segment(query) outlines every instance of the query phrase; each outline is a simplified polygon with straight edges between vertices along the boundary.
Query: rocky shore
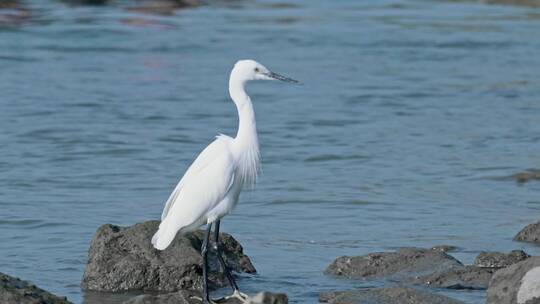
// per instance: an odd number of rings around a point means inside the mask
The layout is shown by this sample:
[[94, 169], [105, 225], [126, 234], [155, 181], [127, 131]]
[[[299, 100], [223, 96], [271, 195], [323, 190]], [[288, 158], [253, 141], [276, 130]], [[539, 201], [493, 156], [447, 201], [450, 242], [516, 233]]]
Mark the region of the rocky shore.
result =
[[321, 294], [320, 301], [336, 304], [345, 303], [370, 303], [374, 304], [383, 303], [462, 303], [454, 299], [428, 292], [428, 288], [464, 289], [487, 290], [488, 296], [486, 303], [513, 303], [522, 304], [532, 300], [540, 300], [540, 267], [536, 268], [540, 263], [540, 257], [532, 257], [520, 250], [514, 250], [509, 253], [491, 252], [482, 252], [477, 256], [473, 265], [464, 265], [458, 260], [435, 247], [431, 249], [417, 248], [404, 248], [394, 252], [381, 252], [360, 256], [350, 257], [346, 256], [337, 258], [327, 268], [325, 273], [336, 276], [351, 279], [369, 280], [374, 278], [386, 280], [389, 285], [400, 285], [383, 288], [372, 288]]
[[[320, 302], [335, 304], [351, 304], [360, 303], [381, 304], [385, 303], [406, 304], [463, 303], [457, 300], [435, 293], [441, 289], [487, 290], [486, 304], [529, 304], [540, 303], [540, 257], [532, 257], [521, 250], [514, 250], [508, 253], [480, 251], [473, 265], [465, 265], [447, 253], [456, 248], [452, 246], [442, 245], [430, 248], [403, 248], [393, 252], [379, 252], [358, 256], [344, 256], [336, 258], [325, 270], [325, 274], [355, 280], [383, 280], [389, 286], [382, 288], [367, 288], [345, 291], [340, 291], [320, 294]], [[517, 241], [540, 243], [540, 221], [526, 227], [513, 238]]]
[[[151, 244], [151, 238], [159, 226], [159, 221], [148, 221], [128, 227], [123, 227], [107, 224], [98, 228], [91, 243], [88, 256], [88, 261], [80, 287], [85, 290], [108, 292], [118, 292], [135, 291], [149, 294], [142, 294], [131, 299], [126, 302], [131, 304], [188, 303], [201, 304], [202, 272], [202, 261], [201, 250], [204, 234], [202, 230], [182, 235], [177, 235], [173, 242], [166, 250], [158, 251]], [[220, 233], [220, 240], [225, 261], [232, 271], [237, 273], [254, 274], [256, 270], [248, 256], [243, 253], [243, 248], [230, 234]], [[219, 268], [215, 252], [210, 251], [209, 264], [211, 271], [209, 275], [209, 284], [211, 289], [216, 289], [228, 285], [228, 281]], [[288, 303], [287, 295], [278, 293], [262, 292], [250, 298], [250, 303], [255, 304], [271, 303], [276, 304]], [[236, 298], [220, 301], [219, 303], [231, 304], [240, 303]]]
[[19, 279], [0, 272], [0, 303], [5, 304], [72, 304], [64, 297], [60, 297], [50, 293], [30, 283], [30, 282]]
[[[440, 245], [429, 248], [403, 248], [390, 252], [377, 252], [359, 256], [344, 256], [336, 258], [323, 272], [328, 275], [353, 280], [386, 282], [382, 288], [365, 288], [321, 293], [318, 300], [322, 303], [341, 304], [368, 303], [373, 304], [391, 303], [400, 304], [458, 304], [463, 302], [438, 293], [442, 289], [486, 290], [486, 304], [529, 304], [540, 303], [540, 257], [530, 256], [522, 250], [514, 250], [507, 253], [482, 251], [478, 254], [472, 265], [465, 265], [449, 253], [457, 249], [453, 246]], [[121, 227], [109, 224], [103, 225], [96, 231], [89, 250], [88, 261], [81, 284], [82, 289], [103, 292], [133, 292], [141, 294], [123, 302], [127, 304], [153, 304], [176, 303], [201, 304], [202, 274], [200, 249], [202, 244], [203, 232], [199, 231], [176, 237], [171, 246], [163, 251], [157, 251], [151, 246], [150, 239], [158, 227], [159, 221], [150, 221], [127, 227]], [[71, 304], [65, 297], [56, 296], [25, 281], [0, 273], [0, 303], [11, 304], [17, 303], [28, 304]], [[257, 272], [249, 257], [243, 253], [243, 247], [231, 236], [222, 232], [220, 239], [223, 245], [224, 257], [234, 272], [252, 274]], [[251, 304], [277, 304], [288, 303], [288, 295], [280, 293], [262, 292], [249, 298]], [[515, 236], [513, 240], [540, 243], [540, 221], [526, 227]], [[212, 271], [210, 278], [212, 289], [227, 286], [227, 281], [221, 273], [213, 255], [210, 264]], [[232, 304], [241, 303], [236, 298], [224, 299], [218, 303]]]

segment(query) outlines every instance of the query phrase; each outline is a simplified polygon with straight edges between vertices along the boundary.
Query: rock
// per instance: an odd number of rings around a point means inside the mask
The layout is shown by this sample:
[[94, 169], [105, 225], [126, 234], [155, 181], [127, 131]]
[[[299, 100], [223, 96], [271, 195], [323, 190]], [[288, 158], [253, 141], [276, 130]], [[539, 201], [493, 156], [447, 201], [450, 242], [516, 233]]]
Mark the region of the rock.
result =
[[186, 8], [195, 7], [201, 5], [201, 0], [153, 0], [151, 1], [146, 1], [133, 7], [130, 7], [128, 10], [133, 12], [149, 14], [166, 15], [173, 15], [176, 10]]
[[507, 254], [498, 252], [482, 252], [475, 258], [474, 265], [479, 267], [494, 268], [503, 268], [524, 260], [531, 256], [521, 250], [514, 250]]
[[[138, 296], [123, 303], [124, 304], [194, 304], [198, 304], [202, 303], [201, 298], [201, 293], [197, 291], [182, 290], [177, 292], [158, 295], [144, 295]], [[262, 292], [250, 298], [249, 304], [288, 304], [288, 298], [286, 294], [265, 292]], [[222, 304], [242, 304], [242, 302], [237, 299], [233, 298], [231, 299], [216, 302]]]
[[489, 4], [493, 4], [512, 5], [524, 6], [535, 7], [540, 7], [540, 0], [482, 0], [485, 2]]
[[391, 287], [389, 288], [374, 288], [351, 290], [353, 291], [325, 293], [320, 295], [319, 301], [324, 303], [337, 304], [386, 304], [390, 303], [395, 304], [462, 304], [464, 303], [445, 296], [425, 292], [410, 288], [400, 287]]
[[18, 279], [2, 273], [0, 273], [0, 303], [5, 304], [72, 304], [64, 297], [59, 297], [33, 285], [29, 282]]
[[[159, 251], [153, 248], [150, 239], [158, 227], [160, 221], [149, 221], [128, 227], [121, 227], [108, 224], [101, 226], [95, 234], [90, 247], [88, 261], [80, 287], [86, 290], [107, 291], [147, 290], [152, 291], [166, 291], [170, 292], [182, 289], [200, 289], [202, 285], [202, 258], [200, 253], [204, 232], [200, 231], [177, 236], [167, 250]], [[256, 271], [249, 258], [243, 252], [243, 248], [232, 236], [222, 233], [220, 239], [223, 251], [223, 256], [230, 269], [237, 272], [252, 273]], [[226, 278], [219, 269], [214, 250], [210, 250], [209, 259], [210, 269], [209, 280], [211, 289], [228, 285]]]
[[454, 289], [462, 289], [477, 290], [486, 289], [492, 276], [495, 271], [494, 269], [484, 268], [473, 266], [462, 266], [460, 267], [455, 267], [446, 271], [431, 274], [424, 276], [418, 277], [412, 280], [413, 283], [420, 283], [432, 287]]
[[32, 21], [32, 15], [31, 10], [26, 7], [21, 1], [15, 0], [2, 0], [0, 3], [0, 27], [9, 26], [20, 26], [29, 22]]
[[486, 302], [488, 304], [498, 304], [502, 303], [507, 304], [528, 304], [540, 302], [540, 257], [530, 257], [530, 258], [499, 270], [494, 274], [489, 284]]
[[449, 245], [438, 245], [431, 248], [431, 250], [432, 250], [444, 252], [452, 252], [457, 250], [458, 248], [457, 246]]
[[[510, 177], [513, 179], [517, 182], [522, 183], [528, 182], [532, 180], [540, 180], [540, 169], [530, 169], [514, 174]], [[540, 0], [532, 0], [537, 2], [538, 6], [540, 6]]]
[[416, 248], [403, 248], [395, 252], [385, 252], [373, 253], [362, 256], [351, 257], [347, 256], [339, 257], [326, 268], [325, 273], [355, 279], [384, 277], [385, 276], [398, 276], [425, 275], [437, 272], [441, 272], [456, 267], [463, 266], [459, 261], [443, 252], [435, 250]]
[[63, 2], [70, 5], [104, 5], [108, 3], [110, 1], [106, 0], [60, 0]]
[[517, 241], [528, 242], [536, 243], [540, 243], [540, 221], [537, 222], [532, 224], [528, 225], [519, 232], [518, 233], [513, 239], [513, 240]]

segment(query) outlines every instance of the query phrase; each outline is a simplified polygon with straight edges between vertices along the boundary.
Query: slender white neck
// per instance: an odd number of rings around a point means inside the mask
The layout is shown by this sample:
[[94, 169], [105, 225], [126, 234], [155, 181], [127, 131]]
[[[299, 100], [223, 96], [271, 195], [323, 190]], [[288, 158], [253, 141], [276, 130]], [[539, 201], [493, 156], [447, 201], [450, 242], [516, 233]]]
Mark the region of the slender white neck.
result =
[[246, 144], [250, 142], [258, 145], [255, 115], [252, 102], [250, 98], [245, 91], [245, 85], [246, 81], [238, 77], [233, 70], [229, 82], [229, 92], [231, 97], [237, 108], [239, 119], [239, 124], [237, 134], [235, 140], [239, 143], [244, 143]]
[[237, 134], [234, 140], [233, 148], [237, 159], [239, 173], [239, 177], [243, 185], [254, 185], [256, 181], [260, 163], [259, 145], [256, 127], [255, 115], [252, 103], [250, 98], [245, 91], [245, 85], [246, 81], [234, 68], [229, 81], [229, 93], [237, 108], [239, 119], [239, 124]]

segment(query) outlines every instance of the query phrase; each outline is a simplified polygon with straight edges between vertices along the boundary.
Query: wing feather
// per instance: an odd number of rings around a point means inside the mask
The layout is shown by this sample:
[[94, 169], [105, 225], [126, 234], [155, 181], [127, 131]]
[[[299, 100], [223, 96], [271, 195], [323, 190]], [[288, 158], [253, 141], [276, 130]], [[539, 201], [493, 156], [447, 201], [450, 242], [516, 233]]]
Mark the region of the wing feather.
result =
[[209, 145], [204, 149], [190, 166], [173, 191], [167, 200], [161, 216], [161, 220], [164, 220], [168, 213], [170, 209], [176, 200], [183, 187], [190, 179], [193, 176], [203, 169], [211, 162], [220, 154], [225, 152], [230, 153], [228, 150], [228, 143], [233, 139], [229, 137], [224, 135], [220, 135]]
[[196, 229], [207, 222], [206, 215], [225, 197], [233, 184], [235, 168], [233, 159], [226, 140], [218, 138], [212, 144], [207, 147], [190, 167], [175, 189], [173, 193], [166, 204], [162, 221], [158, 230], [152, 240], [153, 245], [158, 249], [163, 250], [171, 243], [178, 231], [188, 231]]

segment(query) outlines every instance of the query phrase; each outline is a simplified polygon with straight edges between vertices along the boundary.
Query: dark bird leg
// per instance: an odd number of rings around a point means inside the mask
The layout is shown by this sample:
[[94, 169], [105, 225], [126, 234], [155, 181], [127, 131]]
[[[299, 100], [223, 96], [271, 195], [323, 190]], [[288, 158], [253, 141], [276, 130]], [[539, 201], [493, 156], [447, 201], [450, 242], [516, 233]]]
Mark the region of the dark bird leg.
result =
[[243, 303], [248, 303], [249, 297], [245, 294], [241, 293], [235, 280], [225, 262], [222, 255], [219, 239], [220, 220], [215, 222], [214, 236], [215, 234], [215, 242], [214, 249], [225, 274], [226, 275], [231, 286], [233, 290], [233, 295], [229, 296], [216, 300], [218, 301], [227, 300], [231, 298], [235, 298], [239, 299]]
[[221, 248], [219, 240], [220, 220], [219, 220], [215, 222], [214, 234], [215, 238], [215, 242], [214, 249], [216, 252], [216, 254], [225, 274], [234, 292], [238, 291], [238, 287], [233, 277], [222, 256]]
[[203, 296], [202, 294], [204, 304], [208, 304], [211, 303], [210, 301], [208, 289], [208, 244], [210, 237], [212, 225], [212, 223], [209, 223], [207, 229], [206, 234], [201, 249], [201, 253], [203, 261]]

